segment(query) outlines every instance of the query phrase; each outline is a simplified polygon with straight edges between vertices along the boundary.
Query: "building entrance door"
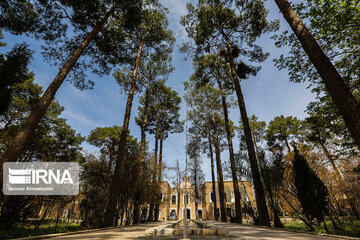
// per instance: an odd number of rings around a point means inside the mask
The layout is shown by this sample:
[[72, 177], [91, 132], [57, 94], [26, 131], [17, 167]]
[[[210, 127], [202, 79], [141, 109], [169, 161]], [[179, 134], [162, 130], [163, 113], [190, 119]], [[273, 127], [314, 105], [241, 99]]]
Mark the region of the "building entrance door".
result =
[[[190, 219], [191, 217], [191, 210], [190, 209], [186, 209], [186, 215], [187, 219]], [[185, 218], [185, 208], [183, 212], [184, 213], [183, 215]]]
[[202, 219], [202, 210], [198, 210], [198, 218], [201, 219]]

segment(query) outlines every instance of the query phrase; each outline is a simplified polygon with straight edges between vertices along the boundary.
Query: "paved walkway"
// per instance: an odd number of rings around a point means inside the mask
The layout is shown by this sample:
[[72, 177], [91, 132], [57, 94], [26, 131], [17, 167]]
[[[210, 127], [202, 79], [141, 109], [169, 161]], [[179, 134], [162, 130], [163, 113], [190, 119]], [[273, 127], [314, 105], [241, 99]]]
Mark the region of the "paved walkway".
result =
[[[256, 240], [335, 240], [336, 238], [327, 237], [318, 235], [286, 231], [269, 229], [260, 227], [236, 224], [232, 223], [225, 223], [213, 221], [203, 221], [211, 226], [222, 229], [225, 229], [229, 231], [230, 235], [229, 237], [219, 238], [215, 236], [213, 237], [194, 237], [188, 236], [192, 239], [205, 239], [209, 240], [214, 239], [222, 239]], [[63, 236], [52, 239], [64, 239], [83, 240], [87, 239], [92, 240], [100, 240], [105, 239], [109, 240], [118, 239], [167, 239], [179, 239], [182, 237], [171, 237], [167, 238], [151, 237], [145, 237], [145, 230], [152, 227], [166, 224], [166, 222], [158, 222], [154, 223], [148, 223], [109, 229], [92, 232]]]
[[134, 239], [141, 236], [145, 235], [145, 230], [149, 228], [164, 224], [166, 223], [154, 222], [156, 223], [149, 223], [134, 225], [127, 226], [116, 228], [109, 229], [105, 230], [101, 230], [93, 232], [84, 233], [72, 235], [62, 236], [54, 238], [52, 239], [66, 239], [71, 240], [69, 239], [83, 240], [87, 239], [94, 240], [100, 240], [107, 239], [105, 240], [118, 239]]
[[231, 236], [238, 237], [245, 240], [335, 240], [336, 238], [320, 236], [320, 235], [309, 234], [278, 230], [274, 230], [260, 227], [244, 225], [237, 224], [231, 223], [224, 223], [213, 221], [204, 221], [209, 223], [209, 224], [221, 229], [225, 229], [229, 231]]

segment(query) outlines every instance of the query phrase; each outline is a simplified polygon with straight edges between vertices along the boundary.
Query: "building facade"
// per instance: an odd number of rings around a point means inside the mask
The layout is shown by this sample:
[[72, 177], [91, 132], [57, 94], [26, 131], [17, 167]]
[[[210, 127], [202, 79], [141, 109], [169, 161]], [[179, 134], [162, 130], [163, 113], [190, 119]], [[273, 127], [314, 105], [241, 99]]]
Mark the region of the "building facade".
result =
[[[192, 219], [214, 220], [214, 204], [211, 197], [213, 193], [212, 188], [212, 181], [205, 182], [203, 186], [199, 191], [200, 195], [200, 199], [195, 199], [194, 188], [190, 182], [190, 177], [184, 177], [179, 185], [172, 188], [167, 181], [163, 181], [161, 185], [162, 191], [162, 198], [160, 207], [159, 220], [183, 219], [186, 211], [187, 218]], [[242, 207], [248, 206], [250, 205], [255, 206], [255, 202], [252, 184], [248, 181], [238, 181], [241, 197], [241, 203]], [[232, 181], [224, 181], [224, 188], [226, 196], [226, 209], [228, 217], [235, 217], [235, 200]], [[216, 199], [218, 212], [220, 217], [220, 210], [218, 186], [217, 182], [215, 183], [216, 193]], [[185, 193], [185, 185], [187, 189], [187, 196]], [[185, 212], [185, 200], [187, 204]]]

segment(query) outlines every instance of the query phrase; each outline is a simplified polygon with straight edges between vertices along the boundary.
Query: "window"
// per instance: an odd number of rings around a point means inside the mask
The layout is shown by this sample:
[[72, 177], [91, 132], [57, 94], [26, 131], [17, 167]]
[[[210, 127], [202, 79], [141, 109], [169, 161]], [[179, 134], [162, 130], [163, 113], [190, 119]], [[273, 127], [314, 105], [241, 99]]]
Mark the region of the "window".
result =
[[231, 202], [235, 202], [235, 197], [234, 192], [235, 191], [231, 190]]
[[163, 201], [164, 196], [164, 192], [162, 190], [161, 195], [161, 201]]
[[171, 204], [176, 204], [176, 195], [172, 195], [171, 198]]
[[214, 196], [213, 192], [210, 192], [210, 202], [213, 202]]
[[201, 219], [202, 219], [202, 210], [200, 208], [198, 211], [198, 218]]
[[173, 217], [174, 216], [176, 216], [176, 210], [174, 209], [172, 210], [171, 210], [169, 215]]
[[183, 197], [184, 199], [184, 204], [189, 204], [189, 195], [187, 194], [186, 196], [184, 193]]

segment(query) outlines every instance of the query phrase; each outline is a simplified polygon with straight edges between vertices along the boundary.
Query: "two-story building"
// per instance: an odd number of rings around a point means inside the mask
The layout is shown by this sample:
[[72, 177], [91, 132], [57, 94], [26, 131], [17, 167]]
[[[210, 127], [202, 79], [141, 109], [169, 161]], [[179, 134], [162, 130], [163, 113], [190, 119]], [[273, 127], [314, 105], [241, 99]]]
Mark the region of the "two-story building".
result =
[[[165, 220], [173, 218], [175, 215], [177, 219], [183, 219], [185, 211], [185, 200], [186, 202], [186, 208], [187, 218], [195, 220], [197, 215], [199, 219], [204, 219], [214, 220], [214, 204], [212, 200], [213, 191], [212, 189], [212, 181], [205, 182], [201, 189], [199, 191], [200, 198], [195, 200], [194, 188], [190, 182], [190, 177], [183, 177], [183, 179], [179, 186], [171, 187], [167, 181], [163, 181], [161, 185], [162, 191], [162, 198], [159, 216], [159, 220]], [[240, 181], [238, 182], [241, 195], [241, 202], [242, 206], [247, 205], [255, 206], [255, 199], [252, 184], [248, 181]], [[224, 188], [226, 196], [226, 208], [228, 217], [234, 217], [235, 213], [235, 200], [232, 181], [224, 181]], [[220, 206], [219, 201], [218, 182], [215, 183], [217, 207], [220, 217]], [[185, 185], [187, 190], [187, 196], [185, 193]], [[196, 211], [196, 202], [198, 203], [197, 212]]]

